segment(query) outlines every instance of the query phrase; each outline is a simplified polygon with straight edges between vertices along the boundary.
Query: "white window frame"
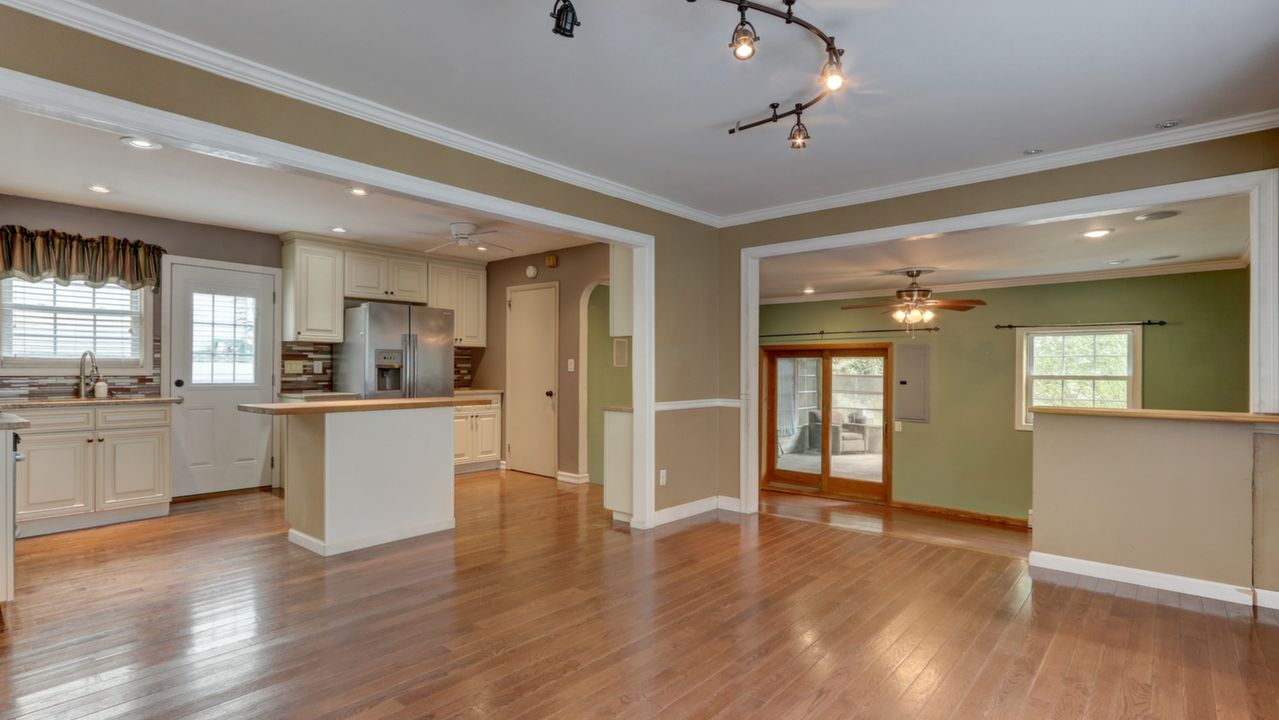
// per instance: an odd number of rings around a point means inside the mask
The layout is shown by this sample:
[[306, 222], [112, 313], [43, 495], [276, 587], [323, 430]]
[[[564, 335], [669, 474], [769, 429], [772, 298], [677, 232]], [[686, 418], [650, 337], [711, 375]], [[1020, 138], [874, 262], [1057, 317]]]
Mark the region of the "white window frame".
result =
[[[1035, 327], [1016, 328], [1016, 344], [1014, 402], [1014, 428], [1019, 431], [1033, 431], [1033, 423], [1026, 423], [1028, 393], [1027, 388], [1027, 338], [1034, 335], [1060, 335], [1128, 332], [1130, 336], [1130, 349], [1132, 373], [1128, 384], [1128, 407], [1134, 409], [1142, 408], [1142, 349], [1143, 327], [1138, 325], [1130, 326], [1101, 325], [1097, 326], [1077, 326], [1065, 328]], [[1094, 379], [1110, 379], [1106, 376]]]
[[[99, 359], [98, 364], [100, 372], [107, 376], [147, 376], [155, 374], [153, 312], [155, 293], [149, 288], [143, 288], [135, 292], [141, 292], [141, 305], [139, 358], [135, 361], [125, 360]], [[37, 376], [74, 377], [79, 375], [79, 359], [19, 358], [6, 359], [0, 358], [0, 376]]]

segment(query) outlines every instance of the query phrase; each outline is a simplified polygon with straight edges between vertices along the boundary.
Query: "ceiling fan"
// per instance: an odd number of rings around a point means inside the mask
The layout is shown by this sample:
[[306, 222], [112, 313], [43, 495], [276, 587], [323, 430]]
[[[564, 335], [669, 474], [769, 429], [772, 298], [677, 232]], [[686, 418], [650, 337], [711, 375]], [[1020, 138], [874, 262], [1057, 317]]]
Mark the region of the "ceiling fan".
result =
[[497, 233], [497, 230], [478, 231], [478, 227], [475, 223], [461, 222], [452, 222], [449, 226], [451, 241], [427, 250], [428, 254], [451, 247], [472, 248], [481, 253], [487, 252], [493, 248], [507, 253], [514, 253], [514, 249], [494, 243], [479, 240], [478, 236]]
[[892, 272], [909, 277], [911, 281], [908, 287], [896, 291], [897, 302], [874, 303], [843, 306], [844, 310], [888, 307], [896, 309], [892, 314], [896, 321], [910, 325], [922, 322], [930, 322], [935, 316], [935, 310], [943, 310], [965, 312], [975, 307], [987, 305], [985, 301], [978, 299], [956, 300], [944, 300], [932, 299], [932, 290], [919, 286], [917, 279], [922, 275], [933, 272], [932, 268], [907, 268]]

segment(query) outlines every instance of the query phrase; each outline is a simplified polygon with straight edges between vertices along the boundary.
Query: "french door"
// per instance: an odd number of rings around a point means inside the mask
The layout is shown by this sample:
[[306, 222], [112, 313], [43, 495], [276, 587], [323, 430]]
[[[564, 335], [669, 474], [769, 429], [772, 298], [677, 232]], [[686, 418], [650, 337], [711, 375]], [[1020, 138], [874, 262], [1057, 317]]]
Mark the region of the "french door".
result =
[[810, 493], [829, 497], [887, 502], [891, 497], [892, 402], [892, 365], [890, 344], [860, 344], [856, 345], [764, 348], [766, 401], [763, 428], [766, 452], [764, 487], [776, 490]]

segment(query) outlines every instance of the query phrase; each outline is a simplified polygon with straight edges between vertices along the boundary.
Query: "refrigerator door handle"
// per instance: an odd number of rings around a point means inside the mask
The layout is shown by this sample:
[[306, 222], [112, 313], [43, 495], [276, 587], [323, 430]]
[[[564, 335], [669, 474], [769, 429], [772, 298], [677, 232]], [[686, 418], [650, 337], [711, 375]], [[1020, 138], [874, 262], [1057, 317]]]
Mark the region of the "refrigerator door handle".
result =
[[414, 347], [411, 334], [405, 334], [401, 336], [403, 357], [401, 370], [402, 382], [402, 397], [412, 397], [413, 373], [414, 366], [413, 359]]

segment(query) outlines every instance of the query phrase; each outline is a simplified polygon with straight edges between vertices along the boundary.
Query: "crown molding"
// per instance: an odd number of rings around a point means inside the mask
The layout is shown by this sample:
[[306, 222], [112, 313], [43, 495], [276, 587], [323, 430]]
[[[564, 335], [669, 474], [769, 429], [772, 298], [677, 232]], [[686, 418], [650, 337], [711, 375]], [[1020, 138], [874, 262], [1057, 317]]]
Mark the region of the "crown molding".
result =
[[718, 215], [488, 141], [185, 38], [76, 0], [0, 0], [0, 4], [136, 49], [278, 94], [575, 186], [717, 228], [723, 228], [1043, 171], [1279, 127], [1279, 109], [1202, 123], [1111, 142], [1018, 159], [1002, 163], [735, 214]]
[[721, 226], [718, 216], [477, 137], [208, 46], [169, 32], [75, 0], [0, 0], [1, 4], [149, 53], [284, 96], [357, 118], [384, 127], [609, 196], [715, 227]]
[[[1249, 260], [1246, 256], [1186, 263], [1126, 268], [1119, 268], [1047, 275], [932, 286], [931, 290], [938, 294], [1005, 288], [1146, 277], [1241, 269], [1249, 266]], [[886, 297], [893, 296], [894, 289], [827, 293], [760, 299], [760, 305], [785, 304]]]
[[1001, 179], [1140, 153], [1164, 149], [1279, 127], [1279, 108], [1245, 115], [1181, 127], [1126, 139], [1017, 159], [1012, 161], [805, 201], [720, 217], [720, 227], [728, 227], [894, 198], [965, 185]]

